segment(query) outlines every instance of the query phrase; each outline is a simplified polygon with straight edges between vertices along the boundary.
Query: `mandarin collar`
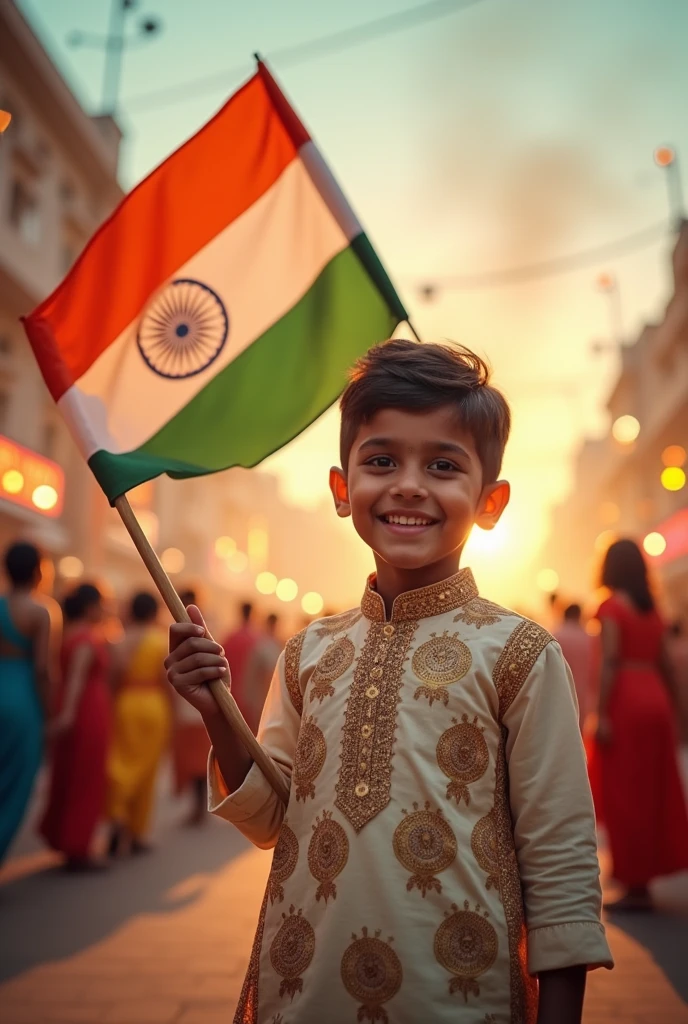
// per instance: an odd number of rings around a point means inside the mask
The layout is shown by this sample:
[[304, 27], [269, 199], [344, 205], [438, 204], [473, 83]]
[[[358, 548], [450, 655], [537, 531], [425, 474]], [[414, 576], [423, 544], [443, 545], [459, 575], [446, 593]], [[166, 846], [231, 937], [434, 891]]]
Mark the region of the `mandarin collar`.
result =
[[[434, 616], [457, 608], [478, 596], [478, 589], [472, 571], [466, 567], [444, 581], [426, 587], [405, 592], [397, 596], [393, 603], [390, 622], [412, 621]], [[366, 618], [374, 622], [382, 622], [386, 621], [384, 600], [374, 588], [375, 572], [368, 579], [361, 603], [361, 611]]]

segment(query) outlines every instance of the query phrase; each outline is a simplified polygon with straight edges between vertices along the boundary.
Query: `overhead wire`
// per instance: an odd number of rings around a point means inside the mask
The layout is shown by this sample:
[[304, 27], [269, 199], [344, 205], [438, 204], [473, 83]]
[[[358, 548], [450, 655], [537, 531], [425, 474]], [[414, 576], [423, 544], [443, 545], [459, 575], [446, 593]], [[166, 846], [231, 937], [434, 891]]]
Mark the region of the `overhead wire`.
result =
[[671, 225], [666, 221], [662, 221], [618, 240], [571, 254], [517, 267], [469, 274], [416, 276], [401, 278], [408, 283], [412, 281], [419, 289], [431, 292], [446, 290], [473, 290], [516, 284], [566, 273], [592, 266], [606, 260], [622, 257], [649, 247], [668, 236]]
[[[282, 67], [294, 66], [316, 58], [348, 49], [366, 42], [385, 37], [397, 32], [460, 12], [484, 0], [434, 0], [414, 7], [292, 45], [271, 50], [265, 55]], [[229, 69], [196, 78], [171, 86], [132, 96], [124, 100], [124, 105], [136, 111], [149, 110], [184, 101], [231, 85], [250, 69], [247, 63]]]

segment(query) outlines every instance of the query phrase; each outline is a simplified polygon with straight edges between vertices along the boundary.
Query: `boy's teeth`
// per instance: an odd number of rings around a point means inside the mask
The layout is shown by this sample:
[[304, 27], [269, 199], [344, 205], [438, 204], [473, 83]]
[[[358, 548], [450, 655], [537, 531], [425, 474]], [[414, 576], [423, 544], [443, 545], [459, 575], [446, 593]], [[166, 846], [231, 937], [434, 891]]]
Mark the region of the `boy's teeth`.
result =
[[385, 518], [387, 522], [398, 525], [421, 526], [430, 525], [430, 520], [419, 517], [411, 517], [396, 515], [387, 515]]

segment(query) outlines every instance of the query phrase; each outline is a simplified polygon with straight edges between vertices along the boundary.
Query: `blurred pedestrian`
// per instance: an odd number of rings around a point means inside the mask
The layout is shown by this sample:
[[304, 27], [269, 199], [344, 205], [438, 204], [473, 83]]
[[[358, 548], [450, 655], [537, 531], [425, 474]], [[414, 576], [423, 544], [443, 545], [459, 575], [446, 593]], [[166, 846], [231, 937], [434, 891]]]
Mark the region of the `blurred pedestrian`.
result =
[[109, 788], [108, 808], [112, 826], [109, 852], [113, 856], [124, 852], [141, 853], [149, 849], [146, 840], [150, 823], [156, 778], [161, 759], [169, 741], [171, 722], [170, 697], [167, 692], [166, 675], [163, 664], [167, 651], [167, 639], [157, 622], [159, 602], [150, 592], [140, 592], [132, 599], [124, 638], [115, 648], [113, 654], [113, 681], [115, 692], [114, 734], [108, 762]]
[[579, 708], [579, 722], [582, 730], [591, 706], [592, 677], [594, 660], [594, 639], [586, 633], [582, 623], [582, 610], [580, 604], [574, 603], [565, 607], [562, 624], [553, 633], [560, 645], [573, 677]]
[[283, 646], [277, 638], [278, 616], [271, 613], [266, 620], [264, 632], [259, 637], [248, 658], [243, 678], [243, 704], [242, 711], [252, 731], [256, 734], [264, 705], [276, 665]]
[[683, 621], [677, 620], [670, 626], [668, 650], [674, 676], [679, 712], [679, 732], [682, 744], [688, 748], [688, 637]]
[[66, 856], [66, 867], [71, 870], [101, 869], [106, 863], [93, 856], [92, 844], [97, 824], [104, 815], [107, 792], [106, 766], [111, 732], [111, 698], [108, 683], [110, 659], [108, 647], [98, 627], [104, 617], [101, 591], [93, 584], [83, 583], [67, 596], [64, 603], [65, 630], [61, 654], [62, 677], [57, 702], [57, 716], [50, 727], [54, 738], [49, 796], [40, 831], [49, 845]]
[[610, 546], [603, 565], [602, 582], [613, 593], [599, 608], [602, 644], [602, 661], [597, 738], [601, 791], [602, 815], [608, 831], [615, 879], [625, 887], [625, 895], [614, 904], [615, 909], [650, 909], [652, 904], [648, 885], [654, 878], [688, 869], [688, 815], [677, 763], [677, 740], [671, 696], [673, 685], [667, 651], [665, 627], [655, 607], [641, 550], [632, 540], [620, 540]]
[[232, 694], [245, 718], [250, 717], [252, 713], [251, 706], [251, 700], [247, 696], [245, 690], [245, 671], [250, 657], [260, 637], [260, 632], [253, 626], [253, 605], [249, 602], [244, 602], [240, 607], [241, 625], [227, 636], [222, 644], [230, 667]]
[[[200, 713], [173, 690], [174, 732], [173, 749], [176, 784], [176, 791], [179, 796], [190, 788], [193, 802], [192, 811], [187, 821], [187, 825], [196, 826], [203, 824], [207, 815], [207, 765], [210, 748], [210, 741]], [[197, 596], [194, 590], [188, 589], [180, 592], [180, 597], [185, 607], [197, 604]]]
[[41, 580], [41, 560], [39, 552], [33, 544], [20, 542], [10, 545], [5, 554], [4, 561], [10, 591], [0, 598], [0, 864], [3, 859], [24, 815], [42, 757], [44, 724], [48, 715], [51, 689], [51, 621], [48, 609], [33, 596]]

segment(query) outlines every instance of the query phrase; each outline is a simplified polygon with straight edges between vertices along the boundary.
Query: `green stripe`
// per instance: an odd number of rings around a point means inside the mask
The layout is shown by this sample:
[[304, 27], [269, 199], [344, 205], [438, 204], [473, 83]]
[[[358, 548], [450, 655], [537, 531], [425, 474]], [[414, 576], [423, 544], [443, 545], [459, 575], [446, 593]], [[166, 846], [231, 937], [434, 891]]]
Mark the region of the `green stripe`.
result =
[[348, 367], [373, 344], [388, 337], [401, 316], [393, 312], [357, 253], [350, 247], [333, 258], [299, 302], [213, 379], [183, 409], [140, 448], [120, 456], [99, 450], [88, 463], [110, 501], [137, 485], [164, 473], [180, 479], [238, 466], [253, 467], [296, 436], [332, 404], [344, 388]]

